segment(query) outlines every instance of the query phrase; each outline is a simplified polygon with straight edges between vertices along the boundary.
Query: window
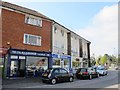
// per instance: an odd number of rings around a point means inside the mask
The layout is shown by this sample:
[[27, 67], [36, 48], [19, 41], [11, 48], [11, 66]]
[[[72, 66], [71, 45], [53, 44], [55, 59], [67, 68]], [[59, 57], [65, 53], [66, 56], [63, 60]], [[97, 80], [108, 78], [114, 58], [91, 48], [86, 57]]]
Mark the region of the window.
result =
[[44, 57], [37, 57], [27, 56], [26, 59], [26, 69], [30, 71], [33, 71], [35, 68], [38, 72], [40, 70], [44, 70], [48, 69], [48, 58]]
[[42, 27], [42, 20], [43, 19], [32, 16], [26, 16], [25, 19], [25, 23], [38, 26]]
[[54, 33], [57, 33], [57, 27], [54, 27]]
[[81, 69], [80, 72], [87, 72], [87, 69]]
[[69, 73], [65, 70], [63, 69], [62, 69], [60, 69], [60, 73], [65, 74]]
[[60, 64], [60, 60], [58, 59], [53, 59], [53, 68], [60, 67], [61, 67]]
[[63, 45], [62, 43], [61, 48], [64, 49], [64, 44]]
[[28, 34], [24, 34], [24, 44], [28, 44], [33, 45], [41, 46], [41, 36], [32, 35]]
[[61, 30], [61, 35], [64, 36], [64, 32], [65, 31]]
[[54, 69], [54, 74], [59, 74], [59, 70], [57, 68], [55, 71]]

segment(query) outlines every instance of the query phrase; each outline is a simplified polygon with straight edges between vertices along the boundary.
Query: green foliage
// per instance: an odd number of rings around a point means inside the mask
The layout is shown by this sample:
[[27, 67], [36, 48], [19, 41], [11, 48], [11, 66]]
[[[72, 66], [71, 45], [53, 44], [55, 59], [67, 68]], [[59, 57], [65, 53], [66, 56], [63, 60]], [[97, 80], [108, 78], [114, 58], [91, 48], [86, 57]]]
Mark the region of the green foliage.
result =
[[113, 55], [109, 55], [105, 54], [104, 56], [99, 56], [97, 60], [96, 61], [96, 65], [105, 65], [107, 63], [109, 65], [113, 64], [118, 65], [119, 61], [120, 63], [120, 58], [117, 58], [117, 57]]
[[105, 64], [107, 61], [107, 55], [104, 55], [101, 59], [100, 61], [101, 65], [105, 65]]
[[73, 67], [77, 67], [81, 64], [78, 62], [72, 62], [73, 66]]
[[102, 56], [99, 56], [96, 61], [96, 65], [101, 65], [100, 61], [101, 61]]

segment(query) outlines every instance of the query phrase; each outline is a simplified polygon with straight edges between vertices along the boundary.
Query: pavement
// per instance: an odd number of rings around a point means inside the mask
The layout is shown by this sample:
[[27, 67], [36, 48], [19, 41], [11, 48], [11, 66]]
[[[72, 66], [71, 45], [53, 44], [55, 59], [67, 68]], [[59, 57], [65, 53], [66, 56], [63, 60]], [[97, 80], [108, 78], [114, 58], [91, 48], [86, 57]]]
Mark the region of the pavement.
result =
[[107, 71], [110, 73], [106, 76], [102, 76], [98, 78], [95, 78], [91, 80], [74, 80], [74, 82], [71, 82], [59, 83], [55, 85], [53, 85], [42, 83], [41, 78], [21, 78], [17, 79], [19, 78], [15, 79], [4, 79], [3, 82], [3, 89], [10, 88], [29, 88], [27, 89], [34, 88], [118, 88], [118, 71], [113, 70], [109, 70], [111, 71]]
[[104, 88], [118, 88], [118, 87], [120, 84], [119, 85], [117, 84], [110, 86]]

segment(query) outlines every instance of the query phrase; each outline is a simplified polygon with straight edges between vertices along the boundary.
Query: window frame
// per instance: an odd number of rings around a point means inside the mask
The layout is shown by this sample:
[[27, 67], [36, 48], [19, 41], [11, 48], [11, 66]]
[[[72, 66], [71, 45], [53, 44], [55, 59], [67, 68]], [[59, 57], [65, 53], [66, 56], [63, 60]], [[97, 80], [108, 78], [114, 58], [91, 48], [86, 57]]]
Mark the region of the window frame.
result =
[[[39, 17], [33, 16], [32, 15], [25, 15], [25, 22], [26, 24], [34, 25], [34, 26], [42, 27], [42, 18]], [[36, 22], [35, 24], [34, 22]], [[34, 21], [34, 22], [31, 22]], [[30, 20], [29, 20], [30, 19]], [[32, 19], [33, 19], [33, 20]], [[32, 21], [31, 21], [32, 20]], [[36, 20], [36, 21], [35, 20]], [[39, 23], [38, 22], [39, 22]]]
[[[40, 36], [29, 34], [24, 34], [23, 39], [23, 43], [26, 44], [36, 46], [42, 46], [42, 37]], [[38, 42], [36, 44], [30, 43], [30, 36], [36, 37], [37, 38], [36, 42]], [[37, 39], [40, 38], [40, 41]], [[27, 35], [27, 39], [26, 41], [26, 37]]]

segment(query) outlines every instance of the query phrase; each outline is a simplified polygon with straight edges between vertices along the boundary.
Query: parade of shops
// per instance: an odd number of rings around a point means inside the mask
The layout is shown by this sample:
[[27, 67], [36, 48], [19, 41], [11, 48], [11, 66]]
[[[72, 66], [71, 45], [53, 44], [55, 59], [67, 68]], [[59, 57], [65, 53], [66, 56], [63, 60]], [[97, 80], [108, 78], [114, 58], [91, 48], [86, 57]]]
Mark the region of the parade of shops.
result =
[[[69, 56], [64, 55], [52, 54], [51, 52], [47, 52], [33, 51], [28, 50], [12, 49], [8, 49], [10, 50], [6, 51], [6, 55], [4, 56], [3, 54], [2, 57], [4, 63], [4, 67], [5, 66], [3, 71], [5, 76], [10, 77], [8, 78], [13, 77], [30, 77], [28, 76], [32, 77], [41, 76], [42, 72], [45, 72], [43, 71], [49, 68], [56, 67], [56, 65], [52, 62], [56, 59], [63, 60], [61, 61], [68, 60], [70, 61], [68, 62], [70, 63], [66, 64], [66, 68], [70, 69], [71, 67], [71, 57]], [[57, 68], [58, 67], [60, 67], [62, 66], [58, 64]], [[65, 67], [64, 65], [63, 63], [63, 67]]]
[[90, 46], [91, 42], [83, 38], [77, 34], [62, 25], [55, 21], [42, 14], [32, 10], [16, 5], [6, 2], [0, 1], [0, 15], [3, 17], [0, 17], [0, 23], [2, 27], [2, 32], [0, 36], [2, 36], [2, 40], [0, 40], [0, 44], [1, 42], [2, 44], [0, 47], [0, 65], [3, 69], [2, 73], [4, 78], [19, 77], [34, 77], [41, 76], [41, 75], [46, 69], [58, 67], [64, 68], [68, 70], [75, 68], [82, 67], [86, 67], [90, 66]]

